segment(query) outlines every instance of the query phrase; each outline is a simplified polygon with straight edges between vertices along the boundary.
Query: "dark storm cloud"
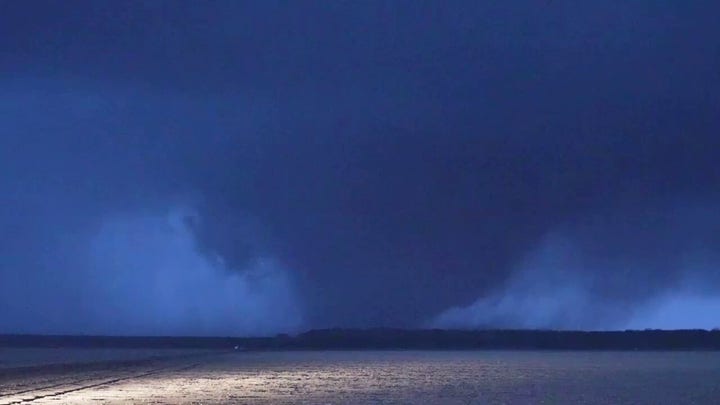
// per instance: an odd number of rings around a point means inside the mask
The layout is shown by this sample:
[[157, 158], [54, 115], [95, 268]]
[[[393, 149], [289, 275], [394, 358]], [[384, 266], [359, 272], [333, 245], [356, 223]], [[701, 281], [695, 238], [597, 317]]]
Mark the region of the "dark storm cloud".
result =
[[[615, 309], [628, 303], [640, 305], [678, 285], [688, 270], [680, 258], [697, 251], [715, 251], [718, 221], [697, 219], [697, 206], [711, 213], [717, 205], [720, 87], [720, 30], [714, 20], [718, 6], [710, 2], [522, 2], [346, 2], [291, 4], [268, 2], [90, 2], [69, 7], [61, 2], [3, 4], [0, 31], [2, 193], [2, 280], [35, 287], [52, 274], [61, 279], [86, 280], [73, 264], [57, 260], [72, 250], [57, 242], [68, 234], [94, 232], [124, 217], [129, 225], [109, 228], [129, 232], [148, 226], [159, 233], [158, 219], [178, 207], [195, 211], [198, 217], [180, 230], [188, 249], [222, 259], [225, 273], [247, 274], [260, 258], [270, 258], [283, 271], [276, 291], [263, 295], [282, 303], [290, 282], [299, 296], [289, 301], [306, 311], [306, 326], [420, 325], [451, 308], [465, 308], [508, 291], [525, 296], [551, 291], [558, 272], [532, 269], [561, 266], [561, 280], [579, 280], [589, 317], [564, 322], [544, 312], [541, 324], [595, 326], [588, 321], [607, 317], [603, 327], [625, 317]], [[72, 281], [57, 293], [14, 309], [13, 316], [35, 313], [68, 295], [83, 309], [99, 298], [75, 292]], [[517, 319], [520, 304], [490, 320], [498, 324], [531, 324]], [[298, 324], [263, 306], [277, 330]], [[702, 270], [694, 270], [694, 278], [715, 279], [711, 254]], [[464, 326], [487, 322], [488, 316], [461, 316]], [[554, 234], [569, 242], [556, 250]], [[106, 256], [133, 254], [123, 247]], [[141, 272], [129, 277], [142, 289]], [[172, 237], [161, 246], [175, 246]]]
[[[57, 333], [76, 332], [106, 334], [259, 334], [295, 328], [303, 317], [291, 278], [281, 264], [258, 249], [251, 259], [230, 269], [223, 259], [202, 250], [192, 228], [203, 222], [191, 208], [202, 198], [189, 188], [184, 170], [192, 161], [184, 158], [191, 150], [198, 154], [210, 153], [222, 137], [207, 133], [199, 146], [196, 134], [188, 135], [184, 128], [202, 128], [219, 134], [228, 121], [217, 116], [217, 110], [180, 98], [168, 99], [111, 87], [53, 80], [27, 80], [8, 86], [0, 94], [6, 116], [4, 127], [8, 136], [2, 138], [4, 204], [1, 219], [4, 231], [0, 281], [0, 292], [3, 314], [2, 331]], [[234, 130], [246, 127], [242, 123], [233, 123]], [[172, 136], [155, 136], [171, 130]]]

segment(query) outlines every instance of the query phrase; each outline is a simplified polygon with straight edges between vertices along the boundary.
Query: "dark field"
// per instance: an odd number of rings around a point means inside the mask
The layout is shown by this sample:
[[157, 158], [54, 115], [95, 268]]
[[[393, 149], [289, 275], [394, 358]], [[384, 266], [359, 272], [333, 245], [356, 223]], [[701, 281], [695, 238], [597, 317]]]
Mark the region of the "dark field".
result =
[[224, 352], [177, 355], [153, 360], [23, 368], [6, 368], [0, 375], [0, 404], [27, 402], [42, 404], [87, 403], [154, 403], [209, 404], [232, 403], [261, 404], [486, 404], [580, 403], [597, 404], [717, 403], [720, 393], [720, 352], [508, 351], [270, 351], [266, 352]]

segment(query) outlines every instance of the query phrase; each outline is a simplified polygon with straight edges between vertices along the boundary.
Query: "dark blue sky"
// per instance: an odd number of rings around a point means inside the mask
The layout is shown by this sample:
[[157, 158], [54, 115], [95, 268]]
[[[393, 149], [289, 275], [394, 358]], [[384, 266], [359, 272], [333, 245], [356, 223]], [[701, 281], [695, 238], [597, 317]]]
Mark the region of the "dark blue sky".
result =
[[505, 326], [582, 328], [720, 326], [720, 321], [698, 315], [720, 300], [720, 39], [719, 6], [715, 1], [525, 1], [202, 2], [174, 1], [2, 2], [0, 15], [0, 332], [203, 334], [255, 334], [324, 326]]

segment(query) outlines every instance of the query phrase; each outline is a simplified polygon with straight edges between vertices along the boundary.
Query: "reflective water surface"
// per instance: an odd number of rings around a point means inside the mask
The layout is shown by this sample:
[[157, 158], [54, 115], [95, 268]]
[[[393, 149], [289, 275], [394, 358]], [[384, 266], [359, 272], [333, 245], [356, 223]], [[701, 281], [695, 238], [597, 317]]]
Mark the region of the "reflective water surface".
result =
[[[22, 376], [8, 379], [0, 393], [0, 404], [9, 403], [24, 395], [36, 403], [147, 403], [344, 404], [529, 404], [582, 403], [593, 404], [718, 403], [720, 399], [720, 353], [712, 352], [534, 352], [530, 351], [484, 352], [455, 351], [450, 352], [378, 351], [354, 352], [242, 352], [160, 362], [127, 368], [110, 368], [91, 372], [70, 369], [59, 377]], [[46, 388], [54, 378], [64, 378], [58, 387]], [[29, 390], [23, 394], [14, 393]]]

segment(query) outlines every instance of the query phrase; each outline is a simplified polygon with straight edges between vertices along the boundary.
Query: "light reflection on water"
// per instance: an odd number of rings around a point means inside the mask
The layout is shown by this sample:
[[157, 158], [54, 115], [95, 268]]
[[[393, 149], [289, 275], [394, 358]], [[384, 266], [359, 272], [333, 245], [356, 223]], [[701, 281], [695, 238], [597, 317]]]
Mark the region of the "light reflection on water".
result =
[[109, 403], [146, 402], [175, 403], [324, 404], [398, 403], [453, 404], [515, 403], [520, 404], [546, 403], [715, 403], [720, 393], [720, 353], [708, 352], [494, 352], [399, 352], [280, 352], [236, 353], [214, 357], [188, 370], [173, 371], [68, 394], [62, 400], [74, 403], [104, 402]]

